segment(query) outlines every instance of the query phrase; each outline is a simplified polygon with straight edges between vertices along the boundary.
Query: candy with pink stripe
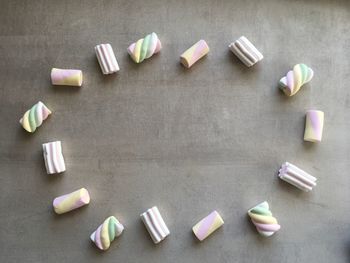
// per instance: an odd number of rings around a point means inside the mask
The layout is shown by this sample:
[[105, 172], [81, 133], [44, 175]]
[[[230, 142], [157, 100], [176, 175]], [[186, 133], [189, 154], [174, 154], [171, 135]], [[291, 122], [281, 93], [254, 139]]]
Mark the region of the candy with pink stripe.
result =
[[73, 69], [64, 69], [52, 68], [51, 73], [51, 77], [52, 85], [76, 86], [82, 86], [83, 79], [83, 75], [81, 70]]
[[187, 68], [189, 68], [200, 59], [206, 55], [209, 51], [209, 47], [207, 44], [205, 40], [200, 40], [182, 54], [180, 57], [180, 62]]
[[75, 191], [71, 193], [60, 196], [54, 199], [53, 204], [54, 211], [58, 214], [62, 214], [68, 212], [86, 205], [90, 203], [90, 197], [88, 192], [86, 188], [82, 188], [80, 189]]
[[116, 58], [111, 45], [109, 44], [100, 44], [95, 47], [95, 49], [96, 55], [103, 74], [112, 74], [120, 70], [119, 66], [117, 62]]
[[222, 218], [218, 212], [214, 211], [200, 221], [192, 228], [193, 232], [197, 238], [201, 241], [205, 239], [224, 224], [224, 222]]
[[140, 216], [143, 222], [153, 241], [156, 244], [160, 242], [166, 238], [170, 233], [170, 232], [163, 219], [157, 207], [155, 206], [142, 213]]
[[42, 144], [45, 164], [46, 169], [48, 174], [63, 173], [66, 169], [65, 164], [62, 152], [61, 141], [53, 141], [55, 142], [50, 142]]
[[322, 139], [324, 120], [324, 112], [317, 110], [308, 110], [306, 114], [306, 120], [304, 136], [304, 141], [316, 142], [320, 142]]

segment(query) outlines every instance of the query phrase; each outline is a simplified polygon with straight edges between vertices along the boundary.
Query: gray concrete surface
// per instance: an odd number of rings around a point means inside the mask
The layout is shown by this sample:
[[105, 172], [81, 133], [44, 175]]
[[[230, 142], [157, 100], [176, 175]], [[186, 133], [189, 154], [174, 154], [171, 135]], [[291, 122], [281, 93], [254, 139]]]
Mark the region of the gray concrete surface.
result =
[[[350, 62], [350, 1], [231, 1], [183, 1], [148, 0], [144, 1], [38, 1], [0, 0], [0, 113], [2, 126], [0, 130], [0, 262], [247, 262], [317, 262], [350, 262], [349, 158]], [[283, 228], [274, 236], [266, 240], [259, 236], [246, 215], [247, 209], [266, 199]], [[89, 235], [107, 216], [115, 214], [126, 227], [123, 236], [113, 243], [108, 253], [100, 253], [89, 240]], [[286, 159], [318, 177], [318, 185], [312, 193], [303, 193], [276, 178], [277, 169]], [[294, 97], [288, 99], [277, 88], [278, 81], [295, 63], [307, 63], [315, 72], [315, 78]], [[153, 31], [157, 32], [163, 44], [162, 52], [138, 66], [126, 54], [127, 45]], [[51, 204], [53, 198], [81, 187], [89, 188], [92, 199], [90, 205], [74, 212], [60, 216], [53, 215]], [[157, 246], [153, 244], [139, 218], [139, 214], [153, 205], [158, 206], [171, 232], [169, 238]], [[229, 52], [226, 46], [241, 35], [246, 35], [266, 56], [260, 64], [249, 70]], [[63, 175], [49, 176], [45, 173], [41, 143], [62, 139], [67, 170]], [[45, 102], [54, 112], [35, 134], [27, 134], [17, 122], [23, 113], [38, 100]], [[316, 145], [303, 142], [304, 112], [312, 107], [325, 111], [324, 141]], [[191, 233], [191, 226], [214, 209], [218, 209], [226, 224], [205, 242], [198, 243]], [[51, 67], [83, 69], [85, 85], [81, 88], [51, 87], [49, 75]], [[103, 76], [98, 65], [93, 48], [97, 43], [112, 43], [121, 68], [117, 75]], [[211, 49], [210, 55], [187, 71], [178, 63], [180, 54], [200, 38], [206, 39]]]

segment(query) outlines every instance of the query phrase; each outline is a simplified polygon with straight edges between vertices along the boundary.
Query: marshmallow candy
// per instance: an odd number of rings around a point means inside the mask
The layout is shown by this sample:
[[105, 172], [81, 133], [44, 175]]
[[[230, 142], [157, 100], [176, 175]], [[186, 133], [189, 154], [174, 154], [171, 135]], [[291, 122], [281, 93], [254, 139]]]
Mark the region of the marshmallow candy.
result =
[[223, 220], [217, 211], [214, 211], [200, 221], [192, 228], [193, 232], [197, 238], [201, 241], [205, 239], [224, 224]]
[[119, 71], [119, 66], [112, 48], [110, 44], [100, 44], [95, 47], [95, 49], [96, 55], [103, 74], [111, 74], [116, 72]]
[[316, 186], [316, 181], [317, 179], [299, 168], [294, 165], [287, 162], [285, 162], [281, 167], [278, 174], [279, 178], [289, 183], [302, 190], [307, 192], [312, 190], [313, 187]]
[[60, 196], [54, 199], [53, 203], [54, 211], [58, 214], [62, 214], [73, 210], [81, 207], [90, 203], [90, 197], [88, 192], [85, 188], [81, 188], [81, 189], [75, 191], [71, 193]]
[[110, 216], [98, 227], [96, 231], [95, 231], [91, 234], [90, 238], [96, 245], [100, 250], [107, 250], [110, 246], [112, 241], [117, 237], [121, 235], [124, 229], [124, 227], [114, 216]]
[[265, 237], [268, 237], [272, 235], [280, 229], [280, 225], [278, 223], [276, 218], [272, 216], [268, 203], [265, 201], [260, 204], [254, 207], [248, 211], [248, 214], [256, 228], [259, 233], [260, 234]]
[[189, 68], [195, 63], [209, 52], [209, 47], [206, 42], [205, 40], [200, 40], [182, 54], [180, 57], [180, 62], [187, 68]]
[[83, 79], [83, 75], [81, 70], [71, 69], [64, 69], [52, 68], [51, 73], [51, 77], [52, 85], [56, 85], [73, 86], [79, 86], [79, 88], [82, 84]]
[[157, 207], [155, 206], [140, 215], [141, 218], [153, 241], [156, 244], [160, 242], [166, 238], [170, 233], [170, 232], [165, 223]]
[[256, 48], [246, 37], [242, 36], [239, 39], [229, 45], [230, 50], [248, 67], [252, 66], [263, 59], [263, 56]]
[[45, 164], [46, 169], [48, 174], [61, 173], [65, 171], [66, 169], [64, 159], [62, 153], [61, 141], [56, 141], [52, 142], [42, 144]]
[[46, 118], [51, 114], [51, 112], [40, 100], [38, 103], [34, 105], [31, 109], [26, 112], [25, 112], [24, 116], [20, 119], [20, 123], [26, 131], [33, 133], [36, 129], [37, 127], [41, 126], [41, 125]]
[[308, 110], [306, 114], [306, 120], [304, 136], [304, 141], [316, 142], [320, 142], [322, 139], [323, 128], [324, 122], [324, 112], [317, 110]]
[[140, 39], [134, 43], [133, 43], [129, 46], [127, 50], [132, 59], [137, 63], [141, 63], [144, 60], [149, 58], [153, 55], [159, 52], [162, 48], [161, 43], [156, 33], [153, 32], [145, 37], [145, 38]]
[[312, 69], [306, 65], [304, 64], [298, 64], [293, 67], [293, 70], [289, 71], [286, 76], [281, 78], [279, 82], [280, 87], [287, 96], [292, 96], [294, 95], [300, 90], [301, 86], [309, 82], [310, 82], [313, 77], [314, 73]]

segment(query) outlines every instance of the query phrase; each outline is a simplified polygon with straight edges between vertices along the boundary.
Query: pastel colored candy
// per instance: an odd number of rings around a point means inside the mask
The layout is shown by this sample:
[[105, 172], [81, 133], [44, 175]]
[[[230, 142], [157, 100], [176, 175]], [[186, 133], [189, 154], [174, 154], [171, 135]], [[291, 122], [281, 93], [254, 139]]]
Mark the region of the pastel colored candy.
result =
[[42, 144], [45, 164], [46, 169], [48, 174], [61, 173], [65, 171], [66, 169], [64, 160], [62, 152], [61, 141], [56, 141], [52, 142]]
[[307, 192], [312, 190], [315, 185], [316, 187], [316, 181], [317, 179], [299, 168], [294, 165], [287, 162], [285, 162], [281, 167], [278, 174], [279, 178], [289, 183], [302, 190]]
[[229, 45], [230, 50], [248, 67], [252, 66], [263, 59], [263, 56], [256, 48], [245, 36], [241, 36], [239, 39]]
[[286, 76], [281, 78], [279, 82], [280, 87], [287, 96], [292, 96], [296, 94], [304, 84], [310, 82], [313, 77], [314, 73], [312, 69], [306, 65], [304, 64], [298, 64], [293, 67], [293, 70], [289, 71]]
[[71, 69], [64, 69], [52, 68], [51, 73], [51, 77], [52, 85], [56, 85], [73, 86], [81, 86], [83, 81], [83, 75], [81, 70]]
[[197, 238], [201, 241], [205, 239], [224, 224], [223, 220], [217, 211], [214, 211], [200, 221], [192, 228], [193, 232]]
[[60, 196], [54, 199], [53, 203], [54, 211], [58, 214], [62, 214], [68, 212], [86, 205], [90, 203], [90, 197], [88, 192], [85, 188], [81, 188], [81, 189], [75, 191], [71, 193]]
[[129, 46], [127, 50], [134, 62], [139, 63], [140, 63], [146, 59], [150, 58], [153, 55], [159, 52], [162, 48], [161, 43], [156, 33], [153, 32], [145, 37], [145, 38], [140, 39], [134, 43], [133, 43]]
[[121, 235], [124, 229], [124, 227], [114, 216], [110, 216], [98, 227], [96, 231], [95, 231], [91, 234], [90, 238], [96, 245], [100, 250], [107, 250], [110, 246], [112, 241], [117, 237]]
[[41, 126], [43, 122], [51, 113], [51, 112], [40, 100], [38, 103], [34, 105], [31, 109], [25, 112], [24, 116], [20, 119], [20, 123], [26, 131], [33, 133], [37, 128], [37, 127]]
[[170, 232], [165, 223], [157, 207], [155, 206], [140, 215], [141, 219], [143, 222], [152, 239], [155, 244], [157, 244], [166, 238], [170, 233]]
[[260, 204], [254, 207], [248, 211], [248, 215], [249, 215], [258, 232], [264, 237], [268, 237], [272, 235], [280, 229], [280, 225], [278, 224], [277, 220], [272, 214], [266, 201], [265, 201]]
[[100, 44], [95, 47], [95, 49], [96, 55], [103, 74], [111, 74], [116, 72], [119, 71], [119, 66], [117, 62], [116, 58], [111, 45], [109, 44]]
[[323, 130], [324, 122], [324, 112], [317, 110], [308, 110], [306, 114], [306, 120], [304, 136], [304, 141], [316, 142], [320, 142], [322, 139]]
[[189, 68], [200, 59], [209, 53], [209, 47], [206, 42], [205, 40], [200, 40], [184, 52], [180, 57], [180, 62], [187, 68]]

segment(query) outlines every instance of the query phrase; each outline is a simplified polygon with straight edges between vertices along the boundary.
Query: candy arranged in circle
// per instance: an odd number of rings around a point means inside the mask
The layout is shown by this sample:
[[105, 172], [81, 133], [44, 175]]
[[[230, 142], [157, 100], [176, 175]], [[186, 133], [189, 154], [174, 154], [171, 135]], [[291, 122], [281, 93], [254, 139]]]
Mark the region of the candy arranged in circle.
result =
[[241, 36], [239, 39], [229, 45], [230, 50], [248, 67], [252, 66], [263, 59], [263, 56], [256, 48], [245, 36]]
[[98, 227], [96, 231], [95, 231], [91, 234], [90, 238], [96, 245], [99, 249], [103, 250], [107, 250], [110, 246], [112, 241], [117, 237], [121, 235], [124, 229], [124, 227], [114, 216], [110, 216]]
[[51, 112], [45, 105], [45, 104], [40, 101], [38, 103], [33, 106], [30, 110], [26, 111], [23, 117], [19, 121], [23, 128], [27, 131], [33, 133], [37, 128], [37, 127], [41, 126], [43, 122], [51, 113]]
[[280, 169], [278, 174], [279, 178], [289, 183], [302, 190], [307, 192], [312, 190], [316, 185], [316, 183], [317, 179], [299, 168], [292, 164], [287, 162], [286, 162], [284, 163], [283, 163]]
[[217, 211], [214, 211], [211, 213], [196, 224], [192, 229], [193, 232], [198, 239], [198, 240], [202, 241], [205, 239], [224, 224], [224, 222], [220, 215]]
[[95, 52], [100, 66], [103, 73], [104, 74], [111, 74], [116, 72], [120, 70], [114, 53], [111, 45], [109, 44], [100, 44], [96, 46], [95, 47]]
[[90, 197], [88, 192], [86, 188], [82, 188], [80, 189], [75, 191], [71, 193], [60, 196], [54, 199], [53, 204], [54, 211], [58, 214], [62, 214], [76, 209], [86, 205], [90, 203]]
[[189, 68], [200, 59], [209, 53], [209, 47], [206, 42], [205, 40], [200, 40], [192, 46], [183, 53], [180, 57], [180, 62], [187, 68]]
[[129, 46], [127, 50], [134, 62], [139, 63], [149, 58], [160, 51], [162, 47], [159, 39], [156, 33], [153, 32], [145, 37], [145, 38], [140, 39], [134, 43], [133, 43]]
[[280, 87], [287, 96], [292, 96], [296, 94], [304, 84], [310, 82], [313, 77], [314, 73], [312, 69], [306, 65], [304, 64], [298, 64], [293, 67], [293, 70], [289, 71], [286, 76], [281, 78], [279, 82]]
[[43, 149], [43, 153], [45, 164], [46, 169], [48, 174], [63, 173], [66, 169], [65, 164], [62, 152], [61, 141], [55, 141], [53, 142], [45, 143], [42, 145]]
[[160, 242], [166, 238], [170, 233], [170, 232], [163, 219], [157, 207], [155, 206], [142, 213], [140, 216], [153, 241], [156, 244]]
[[74, 86], [78, 86], [78, 87], [82, 86], [83, 79], [83, 75], [81, 70], [73, 69], [64, 69], [52, 68], [51, 73], [51, 79], [52, 85]]
[[272, 235], [280, 229], [280, 225], [278, 224], [277, 220], [272, 214], [269, 208], [269, 205], [267, 201], [265, 201], [260, 204], [259, 204], [248, 211], [248, 214], [256, 228], [259, 233], [263, 236], [268, 237]]
[[322, 139], [323, 130], [324, 122], [324, 112], [317, 110], [308, 110], [306, 114], [306, 119], [304, 137], [304, 141], [315, 142], [320, 142]]

